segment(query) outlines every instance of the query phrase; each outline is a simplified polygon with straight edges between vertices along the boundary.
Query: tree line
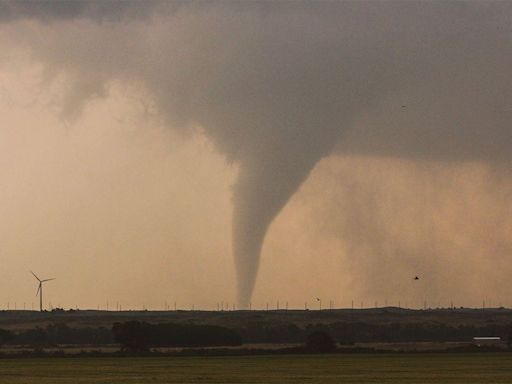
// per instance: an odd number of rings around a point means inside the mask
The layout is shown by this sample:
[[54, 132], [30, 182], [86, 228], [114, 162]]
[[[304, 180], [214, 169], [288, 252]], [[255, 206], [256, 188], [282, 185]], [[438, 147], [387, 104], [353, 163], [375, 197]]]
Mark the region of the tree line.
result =
[[112, 328], [113, 335], [116, 342], [120, 344], [124, 349], [131, 350], [146, 350], [151, 347], [202, 347], [225, 346], [238, 346], [242, 344], [242, 337], [235, 331], [221, 326], [166, 323], [160, 324], [151, 324], [146, 322], [132, 321], [121, 323], [115, 323]]
[[374, 324], [362, 322], [344, 322], [309, 324], [303, 327], [288, 323], [274, 324], [268, 322], [250, 325], [237, 329], [246, 343], [303, 343], [312, 332], [321, 332], [329, 334], [335, 341], [341, 344], [351, 344], [357, 342], [417, 342], [470, 341], [476, 336], [499, 336], [505, 341], [512, 333], [512, 325], [494, 324], [488, 324], [479, 326], [473, 325], [449, 325], [441, 323], [404, 323], [396, 322], [385, 324]]
[[407, 323], [371, 324], [363, 322], [339, 322], [327, 324], [310, 324], [300, 327], [292, 323], [255, 322], [242, 327], [225, 327], [214, 325], [204, 325], [173, 323], [154, 324], [138, 321], [117, 322], [111, 328], [101, 327], [71, 327], [64, 323], [52, 324], [44, 327], [15, 331], [0, 329], [0, 345], [22, 345], [34, 347], [45, 347], [63, 345], [84, 345], [97, 346], [118, 344], [125, 349], [145, 349], [153, 347], [191, 347], [236, 346], [246, 343], [305, 343], [309, 335], [320, 332], [329, 335], [336, 343], [348, 345], [357, 342], [409, 342], [432, 341], [471, 341], [474, 336], [499, 336], [504, 340], [508, 340], [512, 334], [512, 326], [492, 323], [480, 326], [468, 325], [448, 325], [440, 323]]
[[16, 345], [29, 346], [38, 348], [62, 345], [80, 345], [101, 346], [113, 344], [120, 344], [123, 349], [134, 350], [143, 350], [153, 347], [199, 347], [222, 346], [238, 346], [242, 344], [242, 337], [234, 330], [220, 326], [168, 323], [158, 324], [136, 321], [129, 321], [122, 323], [115, 323], [111, 329], [103, 327], [93, 328], [89, 327], [79, 328], [70, 327], [65, 324], [51, 324], [44, 328], [40, 327], [16, 332], [0, 328], [0, 345]]

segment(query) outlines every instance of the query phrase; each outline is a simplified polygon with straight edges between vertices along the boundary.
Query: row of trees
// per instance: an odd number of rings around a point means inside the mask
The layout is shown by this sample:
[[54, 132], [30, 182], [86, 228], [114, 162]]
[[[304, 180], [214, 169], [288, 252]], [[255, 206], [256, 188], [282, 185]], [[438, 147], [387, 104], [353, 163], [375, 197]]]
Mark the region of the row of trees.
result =
[[197, 325], [189, 324], [185, 325], [172, 323], [158, 324], [152, 324], [144, 322], [133, 321], [122, 323], [115, 323], [112, 329], [115, 341], [123, 346], [124, 349], [131, 350], [146, 350], [151, 347], [201, 347], [224, 346], [238, 346], [242, 344], [242, 338], [236, 331], [226, 328], [218, 326], [206, 325]]
[[44, 347], [71, 344], [76, 345], [86, 345], [99, 346], [118, 343], [125, 349], [136, 350], [143, 350], [153, 347], [197, 347], [220, 346], [237, 346], [242, 344], [242, 338], [236, 331], [223, 327], [207, 325], [186, 325], [170, 323], [162, 324], [152, 324], [136, 321], [130, 321], [123, 323], [115, 323], [111, 330], [104, 327], [92, 328], [73, 328], [63, 324], [52, 324], [44, 328], [39, 327], [16, 332], [0, 329], [0, 344], [17, 345], [23, 345], [35, 347]]
[[441, 323], [407, 323], [371, 324], [363, 322], [339, 322], [327, 324], [309, 324], [302, 328], [294, 324], [265, 322], [252, 324], [244, 328], [236, 329], [242, 336], [245, 342], [252, 343], [300, 343], [305, 342], [307, 336], [317, 331], [329, 334], [338, 342], [342, 344], [350, 344], [356, 342], [407, 342], [430, 341], [471, 341], [474, 336], [500, 336], [505, 340], [512, 332], [511, 326], [506, 325], [488, 324], [483, 326], [465, 325], [453, 326]]
[[0, 329], [0, 344], [23, 345], [38, 347], [61, 345], [67, 344], [82, 345], [103, 345], [112, 344], [114, 340], [111, 330], [102, 326], [97, 328], [89, 327], [78, 328], [70, 327], [65, 324], [51, 324], [44, 328], [38, 327], [17, 332]]
[[475, 336], [500, 336], [507, 341], [512, 332], [511, 326], [490, 324], [482, 326], [463, 325], [451, 326], [440, 323], [423, 323], [403, 324], [399, 323], [383, 324], [370, 324], [362, 322], [340, 322], [328, 324], [310, 324], [301, 328], [294, 324], [280, 323], [254, 323], [242, 328], [231, 328], [209, 325], [179, 324], [175, 323], [152, 324], [135, 320], [122, 323], [115, 323], [112, 329], [101, 327], [94, 328], [90, 327], [78, 328], [70, 327], [65, 324], [51, 324], [44, 328], [36, 328], [14, 332], [0, 329], [0, 344], [23, 345], [38, 347], [62, 345], [66, 344], [100, 346], [117, 343], [122, 345], [125, 349], [145, 349], [153, 347], [197, 347], [220, 346], [237, 346], [246, 343], [306, 343], [310, 335], [319, 333], [330, 336], [336, 343], [351, 344], [355, 342], [406, 342], [429, 341], [470, 341]]
[[[202, 347], [225, 346], [241, 346], [242, 338], [237, 332], [224, 327], [204, 325], [182, 325], [169, 323], [165, 324], [152, 324], [136, 321], [130, 321], [123, 323], [115, 323], [111, 332], [105, 328], [71, 328], [64, 324], [50, 325], [45, 329], [37, 328], [16, 333], [6, 330], [0, 329], [0, 344], [29, 345], [35, 347], [43, 347], [67, 344], [92, 345], [104, 345], [113, 342], [120, 344], [123, 350], [139, 352], [146, 351], [152, 347]], [[336, 344], [330, 335], [323, 332], [314, 332], [308, 336], [305, 346], [308, 351], [317, 353], [330, 352], [336, 350]]]

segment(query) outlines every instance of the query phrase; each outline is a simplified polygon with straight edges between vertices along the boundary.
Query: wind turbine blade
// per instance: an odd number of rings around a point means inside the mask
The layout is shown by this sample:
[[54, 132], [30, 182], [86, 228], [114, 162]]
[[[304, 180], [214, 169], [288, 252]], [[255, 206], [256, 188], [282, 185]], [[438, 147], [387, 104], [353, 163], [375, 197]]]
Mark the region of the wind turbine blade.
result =
[[38, 286], [37, 292], [36, 293], [36, 297], [37, 297], [40, 291], [41, 287], [41, 282]]
[[45, 279], [40, 282], [45, 282], [57, 279], [55, 278], [51, 278], [49, 279]]
[[36, 276], [34, 272], [30, 271], [37, 280], [41, 282], [41, 280]]

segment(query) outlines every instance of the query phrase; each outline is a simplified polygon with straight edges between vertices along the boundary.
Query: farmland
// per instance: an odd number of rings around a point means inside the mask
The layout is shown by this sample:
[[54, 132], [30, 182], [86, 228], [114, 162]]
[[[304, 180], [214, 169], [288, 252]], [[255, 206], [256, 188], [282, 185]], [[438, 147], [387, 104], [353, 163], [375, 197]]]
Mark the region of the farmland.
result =
[[63, 358], [41, 359], [0, 359], [0, 383], [18, 384], [83, 383], [93, 384], [128, 383], [259, 383], [452, 383], [512, 383], [512, 353], [468, 353], [464, 354], [430, 353], [428, 354], [354, 354], [282, 356], [166, 358], [162, 357], [130, 358]]

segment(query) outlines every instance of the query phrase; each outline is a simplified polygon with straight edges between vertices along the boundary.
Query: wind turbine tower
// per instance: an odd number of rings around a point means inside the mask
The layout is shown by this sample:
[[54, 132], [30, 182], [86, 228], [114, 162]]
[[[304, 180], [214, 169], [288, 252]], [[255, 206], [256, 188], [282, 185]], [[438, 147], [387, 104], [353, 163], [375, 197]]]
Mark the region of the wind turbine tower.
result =
[[34, 277], [38, 280], [39, 283], [38, 288], [36, 294], [36, 298], [38, 294], [39, 295], [40, 301], [40, 310], [42, 313], [43, 309], [43, 283], [48, 281], [55, 280], [55, 278], [45, 279], [42, 280], [38, 278], [38, 277], [34, 272], [30, 271]]

